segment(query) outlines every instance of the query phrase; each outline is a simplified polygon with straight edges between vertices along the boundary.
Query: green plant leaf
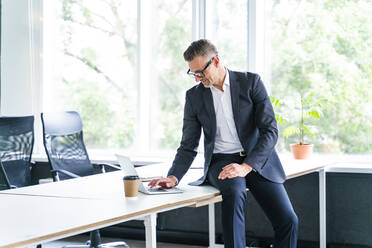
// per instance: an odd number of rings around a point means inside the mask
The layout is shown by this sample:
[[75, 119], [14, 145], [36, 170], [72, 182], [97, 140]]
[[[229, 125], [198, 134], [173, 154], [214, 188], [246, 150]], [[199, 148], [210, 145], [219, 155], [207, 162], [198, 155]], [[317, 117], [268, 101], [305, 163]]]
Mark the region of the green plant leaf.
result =
[[277, 114], [275, 114], [275, 117], [278, 124], [283, 125], [281, 124], [286, 124], [287, 122], [287, 120]]
[[314, 136], [315, 135], [315, 131], [314, 133], [309, 126], [303, 125], [302, 124], [301, 129], [303, 129], [304, 133], [305, 133], [310, 136]]
[[299, 128], [294, 126], [290, 126], [286, 128], [285, 127], [283, 134], [284, 137], [288, 137], [293, 135], [294, 134], [299, 134], [300, 132]]
[[312, 110], [313, 111], [309, 111], [305, 113], [304, 112], [304, 117], [311, 117], [318, 120], [320, 119], [320, 115], [318, 111]]
[[273, 107], [276, 107], [280, 105], [280, 101], [274, 97], [272, 96], [270, 96], [271, 104], [272, 102]]

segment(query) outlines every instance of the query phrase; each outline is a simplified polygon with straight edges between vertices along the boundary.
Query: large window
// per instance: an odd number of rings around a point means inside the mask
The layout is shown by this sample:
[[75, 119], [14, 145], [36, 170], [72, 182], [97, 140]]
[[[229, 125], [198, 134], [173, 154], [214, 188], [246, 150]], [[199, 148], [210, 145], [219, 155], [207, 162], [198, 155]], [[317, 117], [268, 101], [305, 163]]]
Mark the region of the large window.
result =
[[[331, 153], [363, 153], [372, 152], [372, 65], [372, 2], [368, 0], [356, 1], [352, 0], [340, 1], [336, 0], [318, 1], [291, 0], [279, 1], [268, 0], [266, 2], [267, 37], [270, 41], [271, 56], [266, 59], [271, 62], [271, 83], [272, 95], [284, 104], [276, 109], [281, 116], [287, 119], [287, 123], [280, 125], [281, 134], [287, 126], [296, 125], [299, 117], [299, 108], [300, 96], [305, 97], [313, 93], [312, 99], [315, 103], [325, 99], [321, 109], [323, 113], [319, 121], [309, 120], [309, 124], [313, 126], [314, 136], [306, 136], [305, 143], [315, 143], [315, 148], [318, 152]], [[294, 136], [286, 139], [281, 138], [279, 142], [279, 150], [288, 150], [288, 144], [299, 140]]]
[[[140, 0], [133, 1], [83, 0], [68, 0], [16, 2], [8, 0], [2, 14], [8, 21], [2, 23], [2, 70], [1, 113], [7, 115], [38, 114], [43, 111], [77, 110], [83, 118], [85, 138], [88, 148], [100, 150], [130, 150], [134, 153], [143, 154], [175, 151], [181, 138], [182, 120], [185, 91], [196, 83], [185, 75], [188, 68], [181, 54], [193, 39], [207, 38], [216, 44], [223, 63], [230, 69], [244, 71], [249, 70], [260, 74], [271, 96], [280, 101], [275, 110], [286, 122], [279, 124], [279, 139], [277, 149], [282, 152], [289, 150], [289, 144], [298, 142], [297, 136], [283, 137], [283, 132], [288, 126], [298, 126], [300, 97], [310, 96], [313, 103], [322, 102], [322, 107], [316, 109], [321, 115], [320, 120], [308, 119], [309, 129], [315, 136], [305, 136], [305, 143], [314, 143], [317, 152], [328, 153], [372, 153], [372, 147], [372, 41], [372, 2], [368, 0], [328, 0], [324, 1], [302, 0]], [[41, 139], [40, 121], [37, 120], [36, 139]], [[20, 18], [12, 12], [16, 10], [22, 14]]]
[[146, 152], [170, 149], [175, 149], [179, 143], [182, 126], [182, 114], [185, 90], [192, 85], [192, 80], [186, 76], [187, 64], [183, 61], [182, 52], [191, 40], [192, 20], [192, 1], [108, 1], [100, 0], [94, 1], [82, 0], [78, 1], [61, 0], [57, 1], [44, 1], [45, 36], [44, 47], [45, 60], [44, 95], [43, 111], [76, 110], [81, 114], [84, 124], [85, 142], [90, 149], [131, 149]]
[[95, 1], [81, 0], [77, 1], [62, 0], [58, 1], [45, 1], [44, 16], [45, 23], [44, 62], [45, 67], [44, 88], [43, 94], [44, 98], [43, 111], [70, 110], [77, 110], [82, 117], [84, 124], [85, 141], [89, 148], [126, 148], [132, 146], [135, 136], [136, 111], [137, 93], [136, 72], [137, 60], [136, 56], [137, 38], [137, 6], [136, 1]]
[[179, 144], [181, 138], [183, 115], [183, 109], [186, 90], [195, 84], [186, 74], [188, 67], [183, 58], [183, 52], [191, 41], [192, 33], [192, 1], [180, 1], [158, 0], [154, 1], [153, 12], [151, 18], [151, 38], [152, 36], [151, 44], [152, 48], [150, 79], [151, 97], [150, 106], [150, 147], [151, 151], [168, 150], [175, 151]]
[[225, 66], [233, 70], [246, 71], [247, 69], [248, 54], [247, 50], [248, 46], [247, 44], [248, 22], [248, 4], [247, 0], [230, 0], [222, 1], [208, 0], [206, 3], [206, 37], [214, 43], [219, 51], [219, 53]]

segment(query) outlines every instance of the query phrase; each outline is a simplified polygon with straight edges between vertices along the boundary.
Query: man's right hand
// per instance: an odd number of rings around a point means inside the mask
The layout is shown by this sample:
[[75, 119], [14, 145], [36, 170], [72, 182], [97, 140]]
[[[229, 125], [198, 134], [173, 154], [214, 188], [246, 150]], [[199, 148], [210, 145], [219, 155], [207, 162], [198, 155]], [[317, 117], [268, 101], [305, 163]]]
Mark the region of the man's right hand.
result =
[[171, 188], [175, 187], [176, 183], [177, 183], [177, 179], [173, 176], [170, 176], [166, 178], [155, 179], [149, 182], [148, 186], [152, 188], [158, 186], [159, 186], [163, 188]]

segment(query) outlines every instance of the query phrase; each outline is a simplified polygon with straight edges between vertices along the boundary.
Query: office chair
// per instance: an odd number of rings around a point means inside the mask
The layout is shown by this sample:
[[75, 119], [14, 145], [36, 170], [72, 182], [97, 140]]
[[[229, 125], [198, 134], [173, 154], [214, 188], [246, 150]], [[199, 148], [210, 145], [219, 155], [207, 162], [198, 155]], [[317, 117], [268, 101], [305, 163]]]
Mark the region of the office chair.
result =
[[23, 117], [0, 117], [0, 190], [22, 187], [31, 185], [31, 158], [34, 142], [34, 116], [25, 116]]
[[[74, 111], [67, 111], [69, 112], [49, 113], [42, 113], [41, 118], [43, 126], [43, 137], [44, 147], [49, 160], [54, 181], [69, 179], [101, 173], [105, 173], [105, 165], [98, 165], [98, 167], [94, 167], [90, 161], [83, 139], [82, 121], [80, 115]], [[129, 247], [127, 243], [123, 241], [102, 244], [101, 241], [99, 230], [95, 230], [90, 232], [90, 240], [84, 245], [66, 246], [66, 248], [81, 248], [88, 247], [92, 248], [105, 247], [114, 247], [118, 246]], [[121, 168], [110, 164], [108, 165], [117, 169]]]
[[[34, 116], [26, 116], [22, 117], [0, 117], [0, 190], [4, 190], [9, 189], [27, 186], [31, 185], [31, 169], [32, 165], [31, 159], [34, 142]], [[41, 244], [39, 244], [35, 247], [41, 248]]]

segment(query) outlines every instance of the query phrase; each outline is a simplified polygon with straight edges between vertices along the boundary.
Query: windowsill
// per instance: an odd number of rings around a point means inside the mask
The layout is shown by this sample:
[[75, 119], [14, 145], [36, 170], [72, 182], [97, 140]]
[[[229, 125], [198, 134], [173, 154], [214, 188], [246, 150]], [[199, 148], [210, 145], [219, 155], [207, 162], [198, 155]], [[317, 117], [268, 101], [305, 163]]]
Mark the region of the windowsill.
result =
[[[320, 166], [324, 166], [336, 163], [346, 162], [351, 163], [371, 163], [372, 159], [372, 154], [324, 154], [314, 153], [310, 159], [306, 160], [295, 160], [290, 152], [284, 152], [279, 154], [280, 159], [283, 165], [289, 164], [290, 165], [299, 164], [297, 165], [311, 163]], [[118, 154], [120, 154], [128, 156], [136, 166], [144, 165], [152, 163], [167, 163], [171, 164], [174, 158], [175, 154], [171, 152], [158, 155], [149, 154], [140, 156], [141, 155], [134, 155], [132, 156], [127, 153], [122, 152]], [[90, 159], [94, 164], [109, 163], [113, 164], [117, 164], [118, 162], [114, 154], [116, 153], [104, 154], [101, 152], [94, 152], [90, 151]], [[198, 153], [193, 163], [192, 167], [203, 167], [204, 162], [204, 158], [203, 153]], [[48, 160], [46, 154], [35, 154], [32, 156], [32, 160], [38, 162], [47, 162]]]
[[283, 153], [279, 153], [279, 156], [283, 164], [287, 162], [291, 163], [296, 162], [294, 163], [308, 162], [315, 163], [321, 166], [322, 165], [329, 165], [329, 164], [345, 162], [352, 163], [372, 163], [372, 154], [332, 154], [314, 153], [309, 160], [295, 160], [290, 152], [281, 152]]
[[[171, 158], [164, 157], [148, 156], [130, 156], [130, 158], [134, 164], [135, 165], [139, 166], [140, 165], [144, 165], [152, 163], [163, 163], [171, 161]], [[118, 162], [115, 156], [116, 155], [98, 155], [92, 154], [94, 155], [90, 155], [90, 159], [93, 164], [103, 164], [107, 163], [112, 164], [118, 164]], [[35, 154], [32, 156], [32, 160], [36, 162], [48, 162], [48, 158], [47, 158], [46, 154]], [[125, 155], [127, 154], [122, 154]]]

